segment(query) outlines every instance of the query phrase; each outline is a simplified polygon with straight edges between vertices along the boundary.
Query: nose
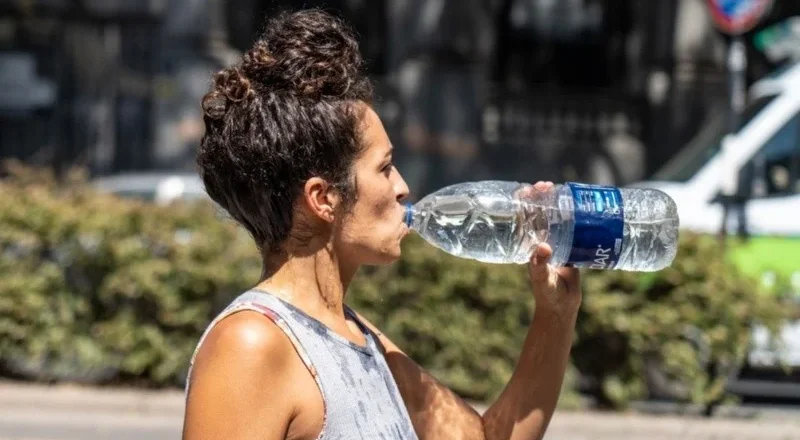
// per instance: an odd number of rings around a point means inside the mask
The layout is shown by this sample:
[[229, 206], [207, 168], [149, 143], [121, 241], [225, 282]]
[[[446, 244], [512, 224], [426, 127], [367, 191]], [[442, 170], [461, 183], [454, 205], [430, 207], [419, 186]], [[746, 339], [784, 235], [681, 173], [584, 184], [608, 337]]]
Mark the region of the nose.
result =
[[397, 181], [395, 184], [395, 188], [396, 198], [398, 202], [402, 202], [408, 197], [410, 192], [409, 188], [407, 184], [398, 170], [396, 174], [397, 176]]

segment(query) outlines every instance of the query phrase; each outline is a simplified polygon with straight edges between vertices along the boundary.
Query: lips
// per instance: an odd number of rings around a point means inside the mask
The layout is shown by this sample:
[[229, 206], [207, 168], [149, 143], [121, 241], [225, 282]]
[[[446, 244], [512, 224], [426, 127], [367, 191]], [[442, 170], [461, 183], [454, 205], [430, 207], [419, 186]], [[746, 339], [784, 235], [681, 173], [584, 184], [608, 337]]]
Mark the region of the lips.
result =
[[401, 238], [405, 237], [406, 236], [410, 233], [410, 227], [407, 225], [405, 217], [406, 215], [406, 211], [405, 207], [403, 207], [400, 214], [401, 214], [400, 218], [401, 228]]

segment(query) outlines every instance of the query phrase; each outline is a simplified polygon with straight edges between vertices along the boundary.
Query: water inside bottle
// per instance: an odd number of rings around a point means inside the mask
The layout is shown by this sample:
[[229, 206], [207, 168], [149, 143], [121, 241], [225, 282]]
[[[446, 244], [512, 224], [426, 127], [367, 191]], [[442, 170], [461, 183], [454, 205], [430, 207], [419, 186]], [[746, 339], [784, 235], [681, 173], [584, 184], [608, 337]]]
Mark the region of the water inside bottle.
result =
[[467, 192], [441, 190], [434, 196], [423, 199], [415, 206], [413, 223], [416, 230], [432, 244], [456, 256], [491, 263], [526, 263], [532, 251], [538, 243], [546, 240], [548, 225], [545, 207], [532, 201], [521, 200], [519, 193], [523, 186], [510, 182], [495, 182]]
[[[486, 181], [452, 185], [426, 197], [409, 209], [407, 223], [431, 244], [453, 255], [489, 263], [527, 263], [532, 252], [539, 243], [550, 242], [554, 252], [551, 264], [560, 265], [572, 262], [569, 258], [576, 226], [571, 192], [568, 186], [556, 186], [549, 193], [531, 192], [531, 186], [513, 182]], [[637, 271], [654, 271], [669, 266], [677, 253], [679, 224], [676, 205], [667, 195], [655, 190], [621, 189], [624, 222], [620, 255], [615, 265], [607, 268]]]
[[668, 197], [654, 191], [649, 191], [622, 189], [625, 214], [624, 235], [622, 253], [616, 266], [617, 270], [648, 271], [659, 270], [670, 265], [678, 251], [679, 219], [675, 203]]

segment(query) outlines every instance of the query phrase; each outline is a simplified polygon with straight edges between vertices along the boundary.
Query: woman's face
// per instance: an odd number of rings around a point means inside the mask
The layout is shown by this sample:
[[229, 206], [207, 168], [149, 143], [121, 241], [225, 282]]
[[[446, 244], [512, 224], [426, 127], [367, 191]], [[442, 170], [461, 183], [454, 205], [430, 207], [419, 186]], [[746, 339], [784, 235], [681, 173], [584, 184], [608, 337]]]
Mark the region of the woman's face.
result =
[[409, 232], [404, 222], [405, 208], [401, 202], [409, 195], [409, 188], [392, 161], [392, 146], [387, 134], [377, 114], [370, 107], [364, 112], [363, 131], [364, 149], [353, 164], [353, 173], [355, 177], [356, 195], [355, 201], [346, 215], [339, 214], [342, 219], [338, 226], [334, 241], [336, 252], [340, 259], [354, 265], [372, 265], [387, 264], [399, 258], [401, 240]]

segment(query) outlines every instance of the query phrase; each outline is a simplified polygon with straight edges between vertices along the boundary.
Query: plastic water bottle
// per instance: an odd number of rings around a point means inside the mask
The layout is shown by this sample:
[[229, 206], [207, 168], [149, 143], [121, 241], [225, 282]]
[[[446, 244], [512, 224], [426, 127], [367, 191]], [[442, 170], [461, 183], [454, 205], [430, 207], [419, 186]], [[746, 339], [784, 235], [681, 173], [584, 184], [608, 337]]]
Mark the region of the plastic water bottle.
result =
[[482, 181], [455, 184], [437, 191], [406, 207], [406, 223], [429, 243], [453, 255], [489, 263], [527, 263], [538, 243], [547, 242], [553, 249], [552, 265], [559, 266], [567, 265], [595, 269], [612, 269], [632, 271], [657, 271], [669, 266], [677, 253], [679, 222], [676, 205], [670, 197], [658, 190], [633, 188], [629, 189], [576, 183], [556, 184], [549, 192], [539, 192], [530, 184], [500, 181]]

